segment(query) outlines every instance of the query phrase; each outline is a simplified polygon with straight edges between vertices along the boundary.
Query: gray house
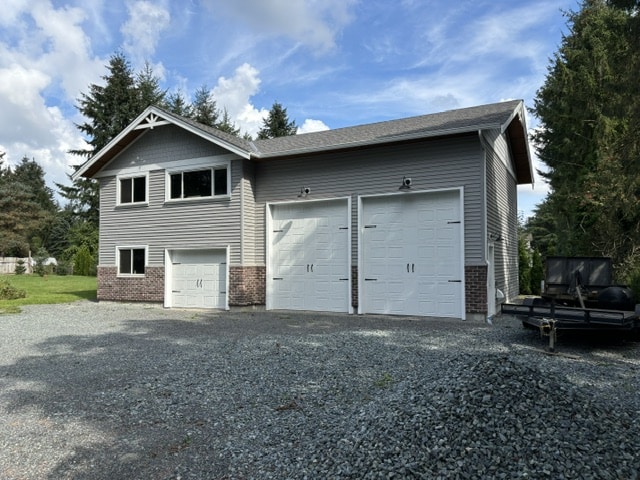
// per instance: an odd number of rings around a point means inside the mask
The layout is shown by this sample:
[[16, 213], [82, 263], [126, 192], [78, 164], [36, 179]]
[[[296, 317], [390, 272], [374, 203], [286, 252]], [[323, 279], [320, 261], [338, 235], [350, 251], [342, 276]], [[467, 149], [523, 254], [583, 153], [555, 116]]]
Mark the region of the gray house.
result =
[[511, 101], [422, 116], [268, 140], [247, 141], [151, 106], [105, 147], [80, 167], [73, 177], [96, 178], [100, 184], [100, 247], [98, 273], [98, 300], [162, 302], [166, 307], [227, 308], [232, 306], [263, 305], [268, 309], [307, 310], [471, 318], [483, 318], [496, 312], [498, 299], [518, 294], [517, 209], [516, 186], [533, 182], [523, 101]]

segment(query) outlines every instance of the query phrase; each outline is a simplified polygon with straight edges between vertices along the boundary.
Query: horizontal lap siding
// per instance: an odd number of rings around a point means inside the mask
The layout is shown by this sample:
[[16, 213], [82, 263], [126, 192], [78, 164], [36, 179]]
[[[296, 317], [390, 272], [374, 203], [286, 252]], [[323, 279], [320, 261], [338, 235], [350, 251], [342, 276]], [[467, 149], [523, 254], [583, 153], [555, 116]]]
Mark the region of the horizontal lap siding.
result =
[[[480, 238], [482, 221], [482, 154], [477, 134], [453, 139], [424, 142], [313, 156], [291, 160], [278, 160], [256, 163], [256, 218], [260, 228], [264, 228], [265, 203], [276, 201], [302, 201], [297, 196], [303, 186], [312, 189], [308, 199], [315, 199], [350, 196], [352, 200], [352, 263], [357, 264], [357, 196], [390, 193], [398, 193], [403, 176], [412, 177], [414, 191], [464, 186], [465, 244], [465, 263], [477, 264], [483, 260]], [[264, 263], [264, 242], [257, 242], [257, 258]]]
[[[242, 175], [242, 160], [233, 160], [231, 164], [231, 199], [226, 199], [171, 203], [165, 203], [165, 170], [154, 170], [149, 173], [149, 205], [116, 207], [116, 177], [101, 178], [100, 213], [100, 266], [115, 265], [115, 250], [117, 246], [148, 245], [148, 265], [153, 266], [164, 265], [164, 248], [211, 248], [231, 246], [231, 263], [240, 263], [240, 183]], [[120, 157], [105, 169], [109, 170], [130, 166], [133, 158], [138, 162], [155, 165], [164, 162], [218, 155], [228, 152], [191, 134], [183, 135], [174, 127], [161, 128], [143, 137]], [[166, 143], [165, 135], [170, 138]]]
[[503, 241], [495, 242], [494, 257], [496, 287], [504, 292], [507, 299], [514, 298], [518, 293], [517, 204], [517, 187], [516, 182], [506, 165], [511, 160], [508, 144], [504, 134], [497, 132], [488, 132], [485, 136], [488, 144], [487, 155], [487, 228], [489, 234], [501, 235]]
[[170, 125], [148, 130], [145, 134], [102, 169], [109, 171], [141, 165], [158, 164], [165, 162], [220, 155], [228, 155], [229, 151], [176, 126]]

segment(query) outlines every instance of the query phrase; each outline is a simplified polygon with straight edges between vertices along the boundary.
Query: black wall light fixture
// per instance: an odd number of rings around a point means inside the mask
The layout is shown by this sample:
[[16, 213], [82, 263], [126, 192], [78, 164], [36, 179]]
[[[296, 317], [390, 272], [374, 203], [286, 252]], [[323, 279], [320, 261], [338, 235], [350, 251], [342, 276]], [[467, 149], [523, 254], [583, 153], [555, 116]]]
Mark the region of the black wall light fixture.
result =
[[400, 187], [399, 186], [399, 190], [407, 190], [411, 189], [412, 181], [413, 180], [409, 177], [403, 176], [402, 183]]
[[308, 187], [303, 187], [300, 189], [300, 193], [298, 194], [298, 198], [303, 198], [309, 195], [311, 191], [312, 190]]

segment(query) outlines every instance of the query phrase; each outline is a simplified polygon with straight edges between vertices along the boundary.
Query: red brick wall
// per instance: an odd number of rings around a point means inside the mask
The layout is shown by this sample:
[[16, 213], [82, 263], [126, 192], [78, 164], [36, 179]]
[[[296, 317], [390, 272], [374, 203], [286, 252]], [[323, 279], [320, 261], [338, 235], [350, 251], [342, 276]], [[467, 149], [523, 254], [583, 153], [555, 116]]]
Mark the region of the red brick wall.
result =
[[115, 301], [164, 302], [164, 267], [147, 267], [146, 272], [144, 277], [117, 277], [117, 267], [99, 267], [97, 271], [98, 281], [98, 287], [97, 296], [98, 300]]
[[262, 266], [249, 266], [245, 267], [237, 266], [231, 266], [229, 272], [229, 306], [265, 305], [266, 301], [266, 267]]
[[487, 266], [465, 266], [466, 298], [466, 313], [487, 313]]
[[[147, 267], [146, 277], [117, 278], [117, 267], [98, 267], [98, 300], [117, 301], [164, 302], [164, 267]], [[253, 266], [249, 267], [231, 266], [229, 273], [229, 306], [264, 305], [266, 302], [266, 270], [264, 266]], [[487, 313], [487, 294], [486, 290], [487, 266], [466, 266], [465, 270], [466, 294], [466, 313]], [[357, 309], [358, 299], [357, 266], [352, 266], [352, 306]]]

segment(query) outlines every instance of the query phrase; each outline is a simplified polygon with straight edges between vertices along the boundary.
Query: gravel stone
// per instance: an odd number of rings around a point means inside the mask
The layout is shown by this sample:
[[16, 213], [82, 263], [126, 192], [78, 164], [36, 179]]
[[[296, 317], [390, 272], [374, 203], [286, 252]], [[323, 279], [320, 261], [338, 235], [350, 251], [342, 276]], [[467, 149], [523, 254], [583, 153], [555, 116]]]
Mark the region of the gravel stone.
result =
[[163, 309], [146, 305], [81, 302], [63, 305], [25, 307], [21, 314], [0, 315], [0, 478], [5, 479], [343, 479], [638, 479], [640, 460], [636, 450], [640, 442], [640, 345], [631, 339], [598, 336], [560, 337], [556, 355], [546, 352], [547, 340], [510, 317], [494, 317], [492, 325], [447, 319], [252, 311], [212, 312]]

